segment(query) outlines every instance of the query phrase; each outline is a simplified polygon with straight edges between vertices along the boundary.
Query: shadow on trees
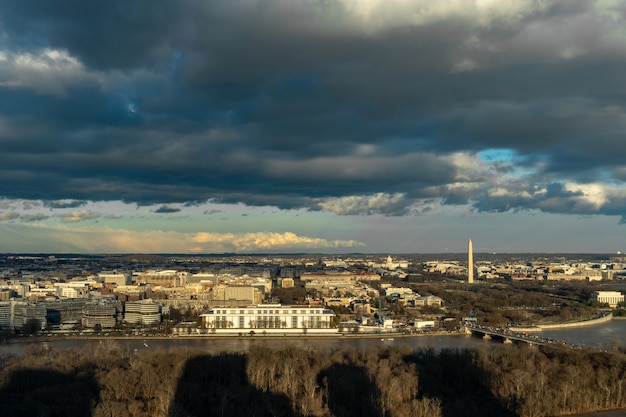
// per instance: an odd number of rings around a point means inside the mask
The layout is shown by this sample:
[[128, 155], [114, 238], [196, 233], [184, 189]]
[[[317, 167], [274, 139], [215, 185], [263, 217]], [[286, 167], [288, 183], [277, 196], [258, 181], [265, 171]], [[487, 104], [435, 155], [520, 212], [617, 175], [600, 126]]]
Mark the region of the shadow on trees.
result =
[[93, 408], [99, 399], [99, 388], [91, 369], [78, 368], [68, 373], [37, 369], [16, 369], [9, 374], [0, 391], [0, 414], [4, 416], [35, 416], [50, 417], [73, 416], [79, 417], [92, 415]]
[[376, 386], [375, 382], [371, 380], [365, 368], [357, 366], [342, 364], [335, 364], [324, 370], [318, 376], [318, 385], [323, 388], [325, 404], [335, 417], [351, 417], [355, 416], [366, 417], [382, 417], [376, 405], [376, 400], [380, 397], [380, 393]]
[[491, 379], [485, 370], [476, 365], [471, 350], [444, 349], [438, 352], [425, 349], [414, 353], [404, 359], [416, 364], [419, 377], [419, 395], [434, 398], [439, 398], [441, 402], [442, 417], [481, 417], [489, 415], [503, 417], [514, 417], [518, 415], [509, 409], [493, 395], [490, 387], [484, 383]]
[[246, 372], [246, 356], [242, 354], [224, 354], [193, 357], [187, 361], [177, 384], [173, 400], [168, 413], [169, 417], [188, 416], [252, 416], [261, 417], [268, 416], [299, 417], [292, 409], [289, 399], [284, 395], [261, 391], [249, 383]]

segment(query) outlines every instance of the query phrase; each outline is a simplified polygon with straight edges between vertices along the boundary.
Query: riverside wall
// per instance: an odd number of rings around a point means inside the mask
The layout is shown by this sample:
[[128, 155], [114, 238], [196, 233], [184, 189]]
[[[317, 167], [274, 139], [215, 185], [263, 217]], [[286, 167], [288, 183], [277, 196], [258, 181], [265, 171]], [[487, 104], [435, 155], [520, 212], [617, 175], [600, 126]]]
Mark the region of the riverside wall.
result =
[[605, 323], [613, 319], [612, 314], [613, 313], [609, 312], [608, 313], [598, 318], [587, 320], [566, 323], [544, 324], [528, 327], [511, 327], [510, 330], [517, 332], [538, 332], [543, 330], [552, 329], [559, 329], [568, 328], [589, 326], [594, 325]]

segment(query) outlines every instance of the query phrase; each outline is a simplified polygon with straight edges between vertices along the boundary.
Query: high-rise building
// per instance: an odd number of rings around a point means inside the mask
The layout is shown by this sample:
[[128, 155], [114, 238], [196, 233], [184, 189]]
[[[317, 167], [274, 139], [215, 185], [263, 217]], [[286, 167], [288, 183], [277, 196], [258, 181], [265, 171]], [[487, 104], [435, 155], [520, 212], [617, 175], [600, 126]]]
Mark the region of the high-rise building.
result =
[[473, 240], [469, 239], [468, 246], [468, 283], [473, 283], [474, 281], [474, 277], [473, 252], [472, 241]]

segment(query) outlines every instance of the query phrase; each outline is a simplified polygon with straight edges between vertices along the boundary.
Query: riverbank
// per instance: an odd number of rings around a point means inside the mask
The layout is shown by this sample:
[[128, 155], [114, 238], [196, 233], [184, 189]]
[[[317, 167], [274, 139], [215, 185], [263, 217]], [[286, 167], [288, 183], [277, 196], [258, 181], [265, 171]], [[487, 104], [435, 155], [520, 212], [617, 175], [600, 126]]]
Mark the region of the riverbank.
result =
[[444, 332], [412, 333], [393, 332], [369, 333], [339, 333], [331, 334], [301, 333], [278, 333], [256, 334], [251, 335], [247, 333], [238, 334], [234, 333], [210, 334], [180, 335], [143, 335], [139, 336], [133, 335], [126, 336], [116, 335], [42, 335], [26, 337], [12, 337], [5, 340], [4, 343], [9, 344], [50, 342], [66, 340], [87, 341], [100, 341], [104, 340], [121, 341], [137, 341], [152, 340], [171, 341], [174, 343], [178, 340], [184, 341], [193, 340], [265, 340], [322, 339], [371, 339], [392, 340], [396, 338], [429, 337], [454, 336], [461, 336], [465, 333], [444, 331]]
[[544, 330], [561, 329], [590, 326], [606, 323], [613, 319], [612, 312], [609, 311], [600, 317], [586, 320], [562, 323], [548, 324], [539, 324], [535, 326], [523, 327], [511, 327], [510, 330], [516, 332], [539, 332]]

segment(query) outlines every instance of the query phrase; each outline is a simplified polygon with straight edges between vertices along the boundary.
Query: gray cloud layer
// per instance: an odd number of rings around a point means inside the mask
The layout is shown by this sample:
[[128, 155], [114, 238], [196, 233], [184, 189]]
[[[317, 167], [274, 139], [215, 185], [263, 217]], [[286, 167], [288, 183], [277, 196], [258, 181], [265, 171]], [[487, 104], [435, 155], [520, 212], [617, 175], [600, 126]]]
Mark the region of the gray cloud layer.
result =
[[625, 113], [626, 7], [621, 3], [581, 0], [476, 2], [472, 1], [298, 1], [260, 0], [244, 2], [110, 2], [85, 5], [76, 1], [6, 1], [0, 17], [0, 197], [50, 200], [49, 206], [80, 206], [84, 200], [121, 200], [143, 204], [162, 204], [161, 212], [172, 212], [170, 204], [207, 200], [293, 208], [325, 209], [342, 214], [372, 213], [401, 214], [428, 211], [434, 202], [469, 205], [484, 211], [535, 209], [557, 213], [626, 215]]

